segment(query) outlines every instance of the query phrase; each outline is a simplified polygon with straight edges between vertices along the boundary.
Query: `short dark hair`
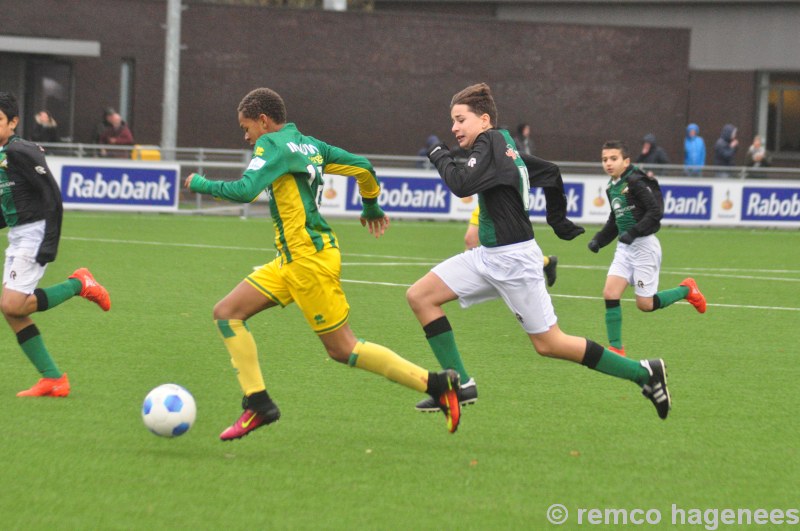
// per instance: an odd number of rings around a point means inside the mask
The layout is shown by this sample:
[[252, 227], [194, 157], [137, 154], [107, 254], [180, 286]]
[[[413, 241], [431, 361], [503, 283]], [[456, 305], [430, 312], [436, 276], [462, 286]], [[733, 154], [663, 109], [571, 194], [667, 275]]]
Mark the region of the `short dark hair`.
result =
[[451, 101], [450, 108], [456, 105], [463, 104], [469, 107], [471, 111], [478, 115], [488, 114], [492, 127], [496, 127], [498, 116], [497, 109], [489, 86], [485, 83], [480, 83], [469, 86], [455, 94]]
[[8, 120], [12, 120], [14, 118], [19, 116], [18, 105], [16, 97], [12, 93], [8, 92], [0, 92], [0, 109], [6, 116]]
[[630, 158], [629, 151], [627, 145], [623, 141], [615, 140], [609, 140], [604, 143], [602, 148], [603, 150], [612, 149], [616, 149], [620, 150], [623, 157], [623, 159]]
[[282, 124], [286, 122], [287, 113], [284, 101], [278, 93], [268, 88], [257, 88], [248, 93], [239, 103], [238, 110], [245, 118], [255, 119], [262, 114], [266, 115], [278, 124]]

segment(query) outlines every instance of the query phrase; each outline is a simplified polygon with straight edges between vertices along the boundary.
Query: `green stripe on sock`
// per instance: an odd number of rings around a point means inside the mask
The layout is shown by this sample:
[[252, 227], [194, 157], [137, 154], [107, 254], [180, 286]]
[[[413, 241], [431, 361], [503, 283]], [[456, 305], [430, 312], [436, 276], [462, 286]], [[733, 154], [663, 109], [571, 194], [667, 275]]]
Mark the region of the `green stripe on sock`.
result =
[[216, 322], [217, 326], [221, 333], [224, 339], [230, 338], [236, 335], [230, 325], [228, 320], [217, 320]]

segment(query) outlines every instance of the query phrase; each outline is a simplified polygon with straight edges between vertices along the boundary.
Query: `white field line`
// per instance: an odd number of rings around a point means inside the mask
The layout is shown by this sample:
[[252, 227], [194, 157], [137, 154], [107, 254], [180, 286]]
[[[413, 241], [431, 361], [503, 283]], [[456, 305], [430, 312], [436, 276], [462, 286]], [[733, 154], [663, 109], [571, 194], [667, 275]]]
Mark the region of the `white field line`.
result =
[[[206, 244], [196, 244], [177, 242], [164, 242], [77, 237], [66, 236], [61, 238], [67, 240], [134, 245], [143, 245], [186, 248], [264, 252], [275, 250], [271, 248], [214, 245]], [[440, 260], [428, 258], [370, 254], [346, 253], [347, 257], [356, 257], [390, 259], [402, 259], [402, 262], [343, 262], [343, 266], [393, 267], [404, 266], [429, 266], [436, 265]], [[800, 278], [786, 278], [739, 274], [713, 273], [714, 271], [739, 272], [751, 272], [753, 270], [724, 268], [717, 269], [707, 268], [698, 269], [688, 268], [670, 270], [662, 269], [661, 274], [683, 275], [689, 272], [702, 271], [704, 277], [714, 277], [769, 281], [800, 282]], [[709, 303], [708, 307], [721, 307], [760, 310], [800, 311], [800, 308], [767, 306]], [[408, 288], [410, 284], [342, 279], [344, 283], [367, 284]], [[559, 269], [607, 270], [607, 266], [590, 266], [563, 264], [559, 264]], [[601, 300], [601, 297], [557, 294], [550, 294], [555, 298], [567, 298], [589, 300]], [[773, 273], [800, 274], [800, 270], [759, 270], [759, 273]], [[633, 299], [622, 299], [627, 302], [633, 302]], [[683, 301], [678, 304], [688, 304]]]
[[[800, 308], [788, 307], [765, 306], [747, 305], [728, 304], [708, 303], [707, 307], [721, 308], [719, 307], [742, 309], [767, 310], [790, 311], [796, 311], [800, 312]], [[360, 280], [342, 279], [343, 283], [379, 285], [393, 287], [409, 288], [410, 284], [384, 282], [366, 281]], [[551, 298], [561, 298], [587, 300], [602, 300], [602, 297], [577, 295], [555, 294], [550, 293]], [[634, 303], [636, 299], [622, 299], [623, 302], [627, 302]], [[687, 302], [681, 301], [676, 304], [688, 304]]]

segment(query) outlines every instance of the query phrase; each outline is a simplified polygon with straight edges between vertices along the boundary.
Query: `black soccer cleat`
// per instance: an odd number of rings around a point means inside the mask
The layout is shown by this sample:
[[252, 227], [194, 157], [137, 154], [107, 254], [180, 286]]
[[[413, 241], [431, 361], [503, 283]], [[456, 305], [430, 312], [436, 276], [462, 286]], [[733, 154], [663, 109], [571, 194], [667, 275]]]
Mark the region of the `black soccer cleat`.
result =
[[642, 394], [652, 402], [656, 408], [658, 414], [661, 419], [666, 419], [671, 408], [671, 398], [667, 386], [667, 380], [666, 367], [662, 359], [654, 359], [652, 360], [641, 360], [640, 364], [647, 369], [650, 376], [648, 383], [642, 387]]
[[[473, 404], [477, 402], [478, 395], [475, 380], [471, 377], [469, 381], [462, 385], [458, 391], [458, 395], [461, 406]], [[418, 402], [415, 407], [417, 411], [424, 412], [439, 412], [441, 408], [437, 400], [432, 397]]]

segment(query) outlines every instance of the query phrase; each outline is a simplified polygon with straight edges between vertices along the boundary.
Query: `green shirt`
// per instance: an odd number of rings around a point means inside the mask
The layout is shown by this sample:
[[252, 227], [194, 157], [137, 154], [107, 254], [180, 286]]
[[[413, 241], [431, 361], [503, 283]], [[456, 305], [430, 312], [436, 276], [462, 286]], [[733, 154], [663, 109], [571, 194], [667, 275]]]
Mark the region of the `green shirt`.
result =
[[293, 123], [287, 123], [278, 131], [262, 135], [256, 142], [250, 164], [240, 179], [233, 181], [212, 181], [195, 174], [190, 184], [190, 190], [241, 203], [252, 202], [263, 192], [267, 193], [275, 234], [275, 245], [285, 262], [313, 254], [325, 248], [338, 246], [334, 232], [318, 210], [319, 197], [322, 191], [323, 173], [355, 177], [358, 183], [361, 196], [366, 199], [378, 198], [380, 187], [371, 163], [365, 158], [300, 133]]
[[606, 192], [609, 199], [610, 205], [615, 217], [615, 222], [617, 226], [619, 235], [627, 231], [636, 224], [636, 220], [631, 212], [635, 207], [631, 201], [628, 192], [628, 177], [634, 169], [631, 167], [617, 180], [611, 179], [608, 183]]

